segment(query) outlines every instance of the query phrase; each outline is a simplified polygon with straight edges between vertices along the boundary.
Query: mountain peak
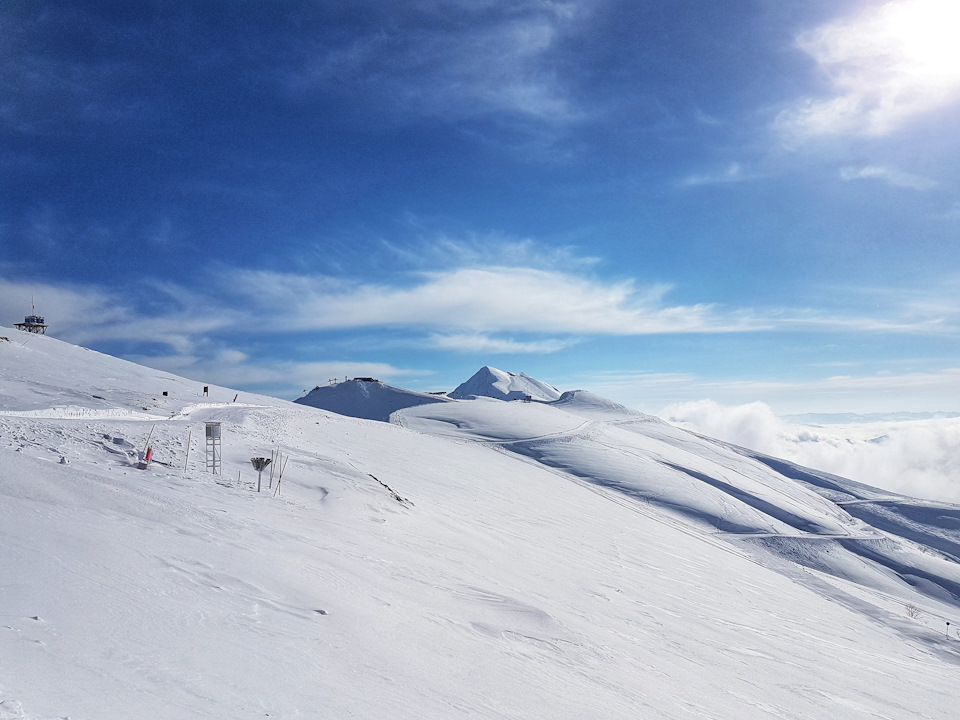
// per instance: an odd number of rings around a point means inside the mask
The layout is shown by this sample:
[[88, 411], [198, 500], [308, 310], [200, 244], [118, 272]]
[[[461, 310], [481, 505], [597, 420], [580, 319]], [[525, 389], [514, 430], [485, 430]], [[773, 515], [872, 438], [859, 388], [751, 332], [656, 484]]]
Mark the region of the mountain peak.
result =
[[562, 393], [554, 387], [522, 373], [514, 373], [501, 370], [486, 364], [470, 378], [448, 394], [452, 398], [461, 399], [480, 396], [506, 400], [524, 399], [526, 396], [538, 401], [551, 402], [559, 399]]

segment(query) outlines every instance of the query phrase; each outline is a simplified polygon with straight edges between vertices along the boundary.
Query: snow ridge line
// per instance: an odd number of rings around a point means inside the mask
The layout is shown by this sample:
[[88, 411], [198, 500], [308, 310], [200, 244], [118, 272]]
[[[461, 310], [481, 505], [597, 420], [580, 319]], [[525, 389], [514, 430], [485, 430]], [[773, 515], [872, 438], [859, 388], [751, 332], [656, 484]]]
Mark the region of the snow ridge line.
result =
[[91, 408], [80, 406], [66, 406], [61, 408], [54, 408], [31, 410], [18, 410], [0, 411], [0, 416], [42, 419], [68, 420], [73, 419], [104, 419], [158, 421], [168, 419], [168, 416], [152, 414], [123, 408]]

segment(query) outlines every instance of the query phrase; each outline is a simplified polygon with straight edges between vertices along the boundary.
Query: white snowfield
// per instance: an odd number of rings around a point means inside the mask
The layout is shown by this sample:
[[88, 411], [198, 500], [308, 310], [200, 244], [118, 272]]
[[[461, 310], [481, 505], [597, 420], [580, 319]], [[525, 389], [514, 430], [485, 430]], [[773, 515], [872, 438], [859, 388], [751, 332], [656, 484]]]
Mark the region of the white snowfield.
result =
[[[543, 404], [480, 399], [409, 406], [378, 423], [243, 392], [213, 386], [203, 399], [200, 384], [59, 342], [1, 329], [0, 402], [0, 720], [73, 720], [233, 718], [832, 718], [955, 718], [960, 674], [960, 507], [904, 498], [702, 438], [582, 392]], [[205, 472], [203, 430], [206, 419], [223, 423], [223, 474]], [[249, 458], [269, 455], [279, 446], [286, 460], [279, 496], [268, 466], [260, 494]], [[145, 470], [135, 468], [149, 437], [156, 461]]]

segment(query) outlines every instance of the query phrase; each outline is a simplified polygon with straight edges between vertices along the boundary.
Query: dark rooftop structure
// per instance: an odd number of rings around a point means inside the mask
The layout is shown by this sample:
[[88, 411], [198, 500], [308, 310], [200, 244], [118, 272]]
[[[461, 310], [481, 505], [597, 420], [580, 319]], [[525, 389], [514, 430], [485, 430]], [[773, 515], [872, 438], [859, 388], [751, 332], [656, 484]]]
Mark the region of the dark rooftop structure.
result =
[[27, 315], [22, 323], [15, 323], [14, 327], [22, 331], [40, 334], [45, 334], [45, 331], [48, 326], [45, 324], [43, 316], [33, 315]]

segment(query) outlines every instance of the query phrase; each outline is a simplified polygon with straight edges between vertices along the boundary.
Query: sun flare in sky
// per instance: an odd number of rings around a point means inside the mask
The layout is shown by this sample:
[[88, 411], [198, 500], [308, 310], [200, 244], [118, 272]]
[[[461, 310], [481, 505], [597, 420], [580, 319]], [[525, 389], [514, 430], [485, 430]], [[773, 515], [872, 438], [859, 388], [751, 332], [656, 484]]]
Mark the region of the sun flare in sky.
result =
[[914, 0], [913, 2], [891, 3], [882, 7], [877, 16], [877, 39], [888, 45], [893, 61], [899, 63], [901, 72], [936, 85], [953, 86], [960, 82], [960, 42], [957, 37], [960, 26], [960, 4], [953, 0]]
[[800, 36], [797, 45], [816, 60], [840, 92], [838, 97], [811, 102], [795, 113], [787, 113], [788, 126], [800, 134], [814, 135], [844, 133], [883, 135], [895, 131], [912, 118], [950, 102], [960, 96], [960, 4], [949, 0], [904, 0], [871, 7], [858, 14], [836, 20]]

